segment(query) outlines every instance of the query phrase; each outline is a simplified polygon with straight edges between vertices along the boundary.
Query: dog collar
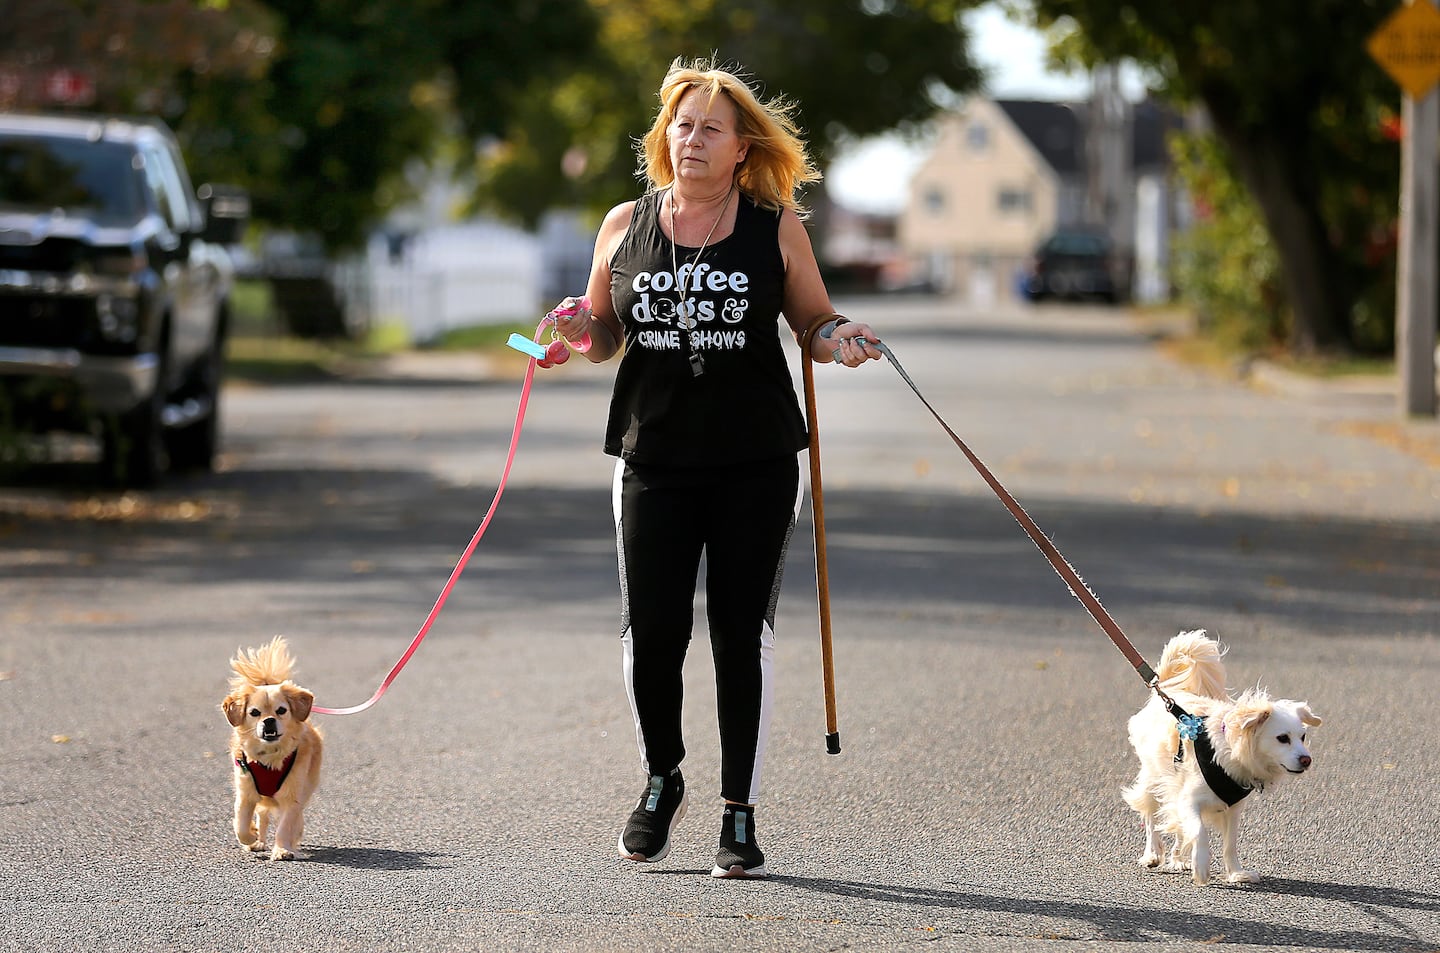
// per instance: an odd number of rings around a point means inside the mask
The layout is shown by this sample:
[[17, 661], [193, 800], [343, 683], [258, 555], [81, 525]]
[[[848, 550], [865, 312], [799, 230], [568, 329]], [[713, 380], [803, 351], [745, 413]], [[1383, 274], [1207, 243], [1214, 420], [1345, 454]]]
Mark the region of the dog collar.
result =
[[294, 764], [296, 753], [292, 752], [283, 762], [279, 769], [273, 769], [259, 762], [250, 762], [242, 752], [235, 760], [236, 766], [247, 772], [251, 777], [258, 794], [265, 797], [273, 797], [284, 784]]
[[[1229, 806], [1235, 806], [1255, 789], [1237, 781], [1216, 762], [1213, 745], [1206, 727], [1201, 719], [1188, 713], [1171, 699], [1165, 698], [1167, 710], [1181, 723], [1181, 736], [1192, 740], [1197, 763], [1203, 778], [1214, 794]], [[1180, 761], [1183, 756], [1183, 739], [1175, 760]]]

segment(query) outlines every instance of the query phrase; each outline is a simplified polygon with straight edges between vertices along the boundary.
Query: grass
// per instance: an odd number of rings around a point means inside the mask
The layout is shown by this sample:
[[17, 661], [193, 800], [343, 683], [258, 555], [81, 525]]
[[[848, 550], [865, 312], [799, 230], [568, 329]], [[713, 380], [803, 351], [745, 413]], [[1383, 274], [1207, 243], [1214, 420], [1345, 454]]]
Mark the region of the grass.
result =
[[1134, 309], [1140, 321], [1175, 327], [1189, 327], [1188, 331], [1166, 335], [1164, 345], [1167, 351], [1178, 360], [1197, 366], [1234, 373], [1254, 360], [1261, 359], [1293, 373], [1315, 378], [1333, 380], [1348, 378], [1392, 375], [1396, 372], [1393, 355], [1348, 355], [1344, 354], [1295, 356], [1278, 349], [1259, 353], [1237, 347], [1221, 338], [1200, 333], [1181, 308], [1171, 305]]
[[1270, 358], [1275, 364], [1297, 373], [1327, 379], [1360, 376], [1385, 376], [1395, 373], [1394, 358], [1373, 356], [1308, 357], [1304, 358], [1281, 355], [1275, 355]]
[[287, 334], [275, 314], [268, 285], [261, 280], [238, 281], [232, 296], [233, 326], [227, 349], [227, 375], [230, 379], [258, 383], [289, 383], [333, 379], [355, 364], [415, 349], [431, 351], [497, 353], [505, 351], [505, 342], [513, 331], [530, 337], [534, 327], [533, 321], [483, 325], [453, 329], [419, 349], [410, 339], [407, 329], [402, 324], [380, 321], [358, 339], [305, 340]]

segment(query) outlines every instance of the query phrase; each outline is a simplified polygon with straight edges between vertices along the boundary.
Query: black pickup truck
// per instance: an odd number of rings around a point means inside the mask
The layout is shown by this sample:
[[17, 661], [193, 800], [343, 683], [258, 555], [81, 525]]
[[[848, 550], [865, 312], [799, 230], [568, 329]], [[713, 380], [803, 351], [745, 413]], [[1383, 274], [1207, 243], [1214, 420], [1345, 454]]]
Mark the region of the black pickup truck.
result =
[[219, 442], [219, 401], [233, 272], [226, 246], [238, 241], [249, 213], [248, 197], [239, 190], [213, 186], [193, 188], [173, 133], [159, 121], [70, 116], [0, 115], [0, 436], [65, 432], [91, 435], [99, 441], [102, 474], [116, 486], [152, 486], [167, 469], [212, 469]]

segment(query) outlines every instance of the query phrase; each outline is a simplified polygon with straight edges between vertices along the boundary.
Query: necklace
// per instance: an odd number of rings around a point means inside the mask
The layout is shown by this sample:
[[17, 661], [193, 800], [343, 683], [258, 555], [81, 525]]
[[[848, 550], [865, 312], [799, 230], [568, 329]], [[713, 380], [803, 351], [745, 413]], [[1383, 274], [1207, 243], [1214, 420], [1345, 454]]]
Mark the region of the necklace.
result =
[[[688, 314], [685, 282], [680, 275], [677, 252], [674, 191], [670, 189], [670, 211], [672, 267], [675, 273], [676, 288], [679, 298], [679, 306], [677, 310], [677, 328], [680, 330], [693, 376], [699, 377], [704, 371], [703, 355], [693, 350], [690, 344], [689, 330], [697, 324], [693, 316]], [[735, 191], [733, 183], [718, 214], [693, 258], [688, 262], [689, 274], [693, 274], [704, 252], [725, 214]]]

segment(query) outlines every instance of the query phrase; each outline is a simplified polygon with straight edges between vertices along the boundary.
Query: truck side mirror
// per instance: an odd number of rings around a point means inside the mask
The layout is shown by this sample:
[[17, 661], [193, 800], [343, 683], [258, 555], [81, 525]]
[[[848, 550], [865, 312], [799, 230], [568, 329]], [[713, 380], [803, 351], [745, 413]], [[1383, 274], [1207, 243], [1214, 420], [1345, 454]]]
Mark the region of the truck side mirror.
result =
[[241, 241], [250, 216], [251, 205], [248, 193], [239, 187], [215, 184], [203, 184], [197, 190], [197, 196], [201, 203], [205, 218], [203, 237], [207, 242], [229, 245], [237, 244]]

